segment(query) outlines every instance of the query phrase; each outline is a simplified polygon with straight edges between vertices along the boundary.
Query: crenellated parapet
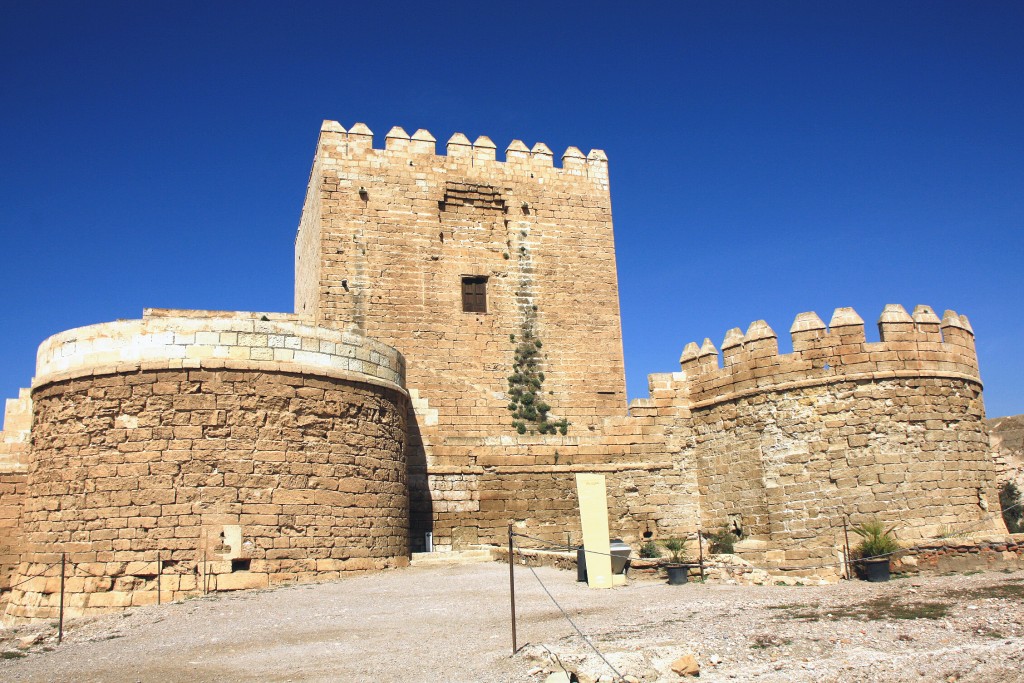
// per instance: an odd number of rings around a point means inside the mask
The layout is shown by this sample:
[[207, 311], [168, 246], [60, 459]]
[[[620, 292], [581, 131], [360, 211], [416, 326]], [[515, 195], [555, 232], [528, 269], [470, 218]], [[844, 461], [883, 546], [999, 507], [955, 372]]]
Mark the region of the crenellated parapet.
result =
[[594, 149], [585, 155], [579, 148], [570, 145], [561, 156], [561, 167], [554, 166], [554, 153], [545, 143], [538, 142], [529, 148], [522, 140], [512, 140], [506, 148], [504, 161], [497, 158], [497, 145], [488, 137], [482, 134], [472, 141], [461, 132], [457, 132], [446, 142], [444, 155], [437, 152], [437, 140], [428, 130], [420, 129], [411, 135], [399, 126], [392, 127], [385, 136], [383, 149], [374, 147], [374, 134], [364, 123], [357, 123], [347, 130], [337, 121], [325, 120], [320, 128], [319, 157], [344, 159], [375, 158], [379, 160], [402, 161], [413, 167], [429, 163], [468, 166], [503, 167], [512, 172], [569, 175], [608, 180], [608, 162], [606, 154], [602, 150]]
[[878, 319], [880, 342], [867, 342], [863, 320], [853, 308], [836, 308], [828, 325], [814, 312], [798, 313], [790, 329], [793, 353], [779, 354], [777, 334], [764, 320], [754, 321], [744, 333], [740, 328], [729, 329], [719, 351], [708, 338], [699, 347], [694, 341], [687, 344], [680, 359], [682, 382], [693, 408], [748, 394], [844, 380], [926, 377], [945, 377], [966, 380], [981, 384], [972, 328], [967, 318], [947, 309], [941, 320], [929, 306], [918, 305], [911, 316], [900, 304], [888, 304]]

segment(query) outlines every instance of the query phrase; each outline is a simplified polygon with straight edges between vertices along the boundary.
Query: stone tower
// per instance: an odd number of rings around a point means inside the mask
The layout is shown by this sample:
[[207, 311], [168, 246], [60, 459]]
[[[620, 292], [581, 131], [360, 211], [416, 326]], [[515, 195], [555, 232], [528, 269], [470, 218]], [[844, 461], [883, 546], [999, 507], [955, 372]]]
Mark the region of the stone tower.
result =
[[544, 379], [539, 394], [549, 406], [552, 419], [568, 419], [570, 435], [595, 428], [603, 417], [624, 412], [626, 397], [607, 163], [605, 153], [594, 149], [587, 157], [573, 146], [562, 155], [562, 168], [554, 167], [552, 152], [541, 142], [530, 148], [516, 139], [507, 148], [505, 161], [497, 161], [495, 144], [484, 135], [472, 142], [459, 132], [447, 142], [447, 155], [436, 155], [434, 136], [422, 129], [411, 136], [396, 126], [386, 136], [385, 149], [374, 149], [372, 132], [361, 123], [347, 131], [336, 122], [326, 121], [321, 130], [296, 241], [296, 312], [324, 326], [357, 328], [365, 334], [397, 348], [407, 357], [409, 387], [422, 409], [418, 427], [435, 427], [439, 437], [478, 437], [515, 433], [507, 395], [517, 347], [526, 338], [540, 341], [539, 370]]

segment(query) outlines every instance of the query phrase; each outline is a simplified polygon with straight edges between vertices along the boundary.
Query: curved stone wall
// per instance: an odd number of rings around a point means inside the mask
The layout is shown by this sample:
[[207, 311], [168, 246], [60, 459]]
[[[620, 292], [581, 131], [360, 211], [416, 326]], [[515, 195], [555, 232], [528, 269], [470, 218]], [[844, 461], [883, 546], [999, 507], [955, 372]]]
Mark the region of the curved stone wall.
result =
[[896, 526], [896, 535], [905, 542], [937, 536], [943, 528], [1006, 532], [999, 525], [995, 472], [987, 452], [979, 385], [961, 380], [924, 378], [900, 380], [862, 380], [831, 383], [782, 392], [754, 394], [694, 412], [697, 472], [703, 526], [712, 529], [739, 522], [745, 538], [764, 543], [770, 554], [764, 559], [775, 566], [793, 567], [835, 562], [835, 548], [842, 544], [844, 517], [856, 524], [876, 518]]
[[[80, 615], [157, 602], [157, 584], [165, 601], [208, 591], [260, 587], [282, 582], [329, 578], [345, 571], [384, 568], [408, 563], [408, 499], [405, 462], [407, 397], [402, 385], [402, 361], [399, 353], [365, 338], [285, 321], [243, 320], [221, 316], [197, 320], [165, 317], [110, 323], [63, 333], [44, 342], [33, 392], [33, 446], [23, 524], [26, 552], [14, 578], [7, 616], [10, 621], [56, 616], [60, 581], [55, 579], [61, 552], [67, 553], [66, 613]], [[246, 349], [247, 359], [229, 357], [237, 349]], [[294, 351], [289, 359], [279, 349]]]
[[673, 385], [689, 409], [687, 420], [693, 427], [693, 453], [704, 529], [735, 525], [742, 529], [748, 550], [765, 549], [764, 561], [776, 567], [815, 567], [836, 562], [836, 551], [842, 544], [844, 518], [854, 525], [877, 518], [895, 526], [899, 540], [914, 541], [953, 529], [1005, 533], [999, 516], [994, 465], [988, 453], [980, 381], [971, 328], [966, 319], [949, 310], [941, 321], [928, 306], [918, 306], [912, 316], [898, 305], [888, 305], [879, 320], [880, 342], [866, 342], [863, 322], [853, 309], [837, 309], [828, 328], [814, 313], [799, 314], [792, 328], [793, 354], [779, 354], [775, 334], [762, 320], [752, 324], [746, 333], [731, 329], [722, 345], [724, 360], [719, 368], [717, 351], [707, 340], [702, 347], [690, 343], [681, 359], [682, 371]]

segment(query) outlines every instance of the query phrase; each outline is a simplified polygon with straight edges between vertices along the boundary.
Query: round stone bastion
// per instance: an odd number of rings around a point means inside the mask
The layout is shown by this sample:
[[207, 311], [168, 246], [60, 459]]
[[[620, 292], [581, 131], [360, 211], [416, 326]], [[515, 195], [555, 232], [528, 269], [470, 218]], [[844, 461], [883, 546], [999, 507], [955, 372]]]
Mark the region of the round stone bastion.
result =
[[313, 326], [291, 315], [147, 310], [143, 318], [72, 329], [47, 339], [39, 349], [33, 389], [33, 440], [23, 521], [25, 552], [13, 578], [6, 620], [11, 623], [58, 616], [62, 552], [65, 558], [65, 614], [72, 616], [101, 613], [213, 592], [333, 578], [344, 572], [402, 566], [408, 563], [408, 499], [406, 457], [408, 395], [404, 387], [405, 360], [397, 350], [356, 333]]

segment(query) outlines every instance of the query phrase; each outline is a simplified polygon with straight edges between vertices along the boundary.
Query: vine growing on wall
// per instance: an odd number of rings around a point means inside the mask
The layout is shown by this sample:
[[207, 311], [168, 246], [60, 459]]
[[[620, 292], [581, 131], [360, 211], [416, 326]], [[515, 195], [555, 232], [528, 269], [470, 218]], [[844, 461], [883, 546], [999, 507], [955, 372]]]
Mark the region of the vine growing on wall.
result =
[[555, 420], [549, 419], [550, 406], [543, 400], [543, 389], [544, 374], [540, 369], [541, 362], [540, 353], [543, 343], [526, 328], [523, 333], [514, 353], [513, 374], [508, 377], [508, 392], [510, 400], [508, 408], [512, 413], [512, 424], [520, 434], [538, 432], [542, 434], [567, 434], [569, 422], [565, 419]]
[[[519, 274], [519, 282], [515, 293], [516, 303], [521, 319], [520, 336], [514, 352], [512, 373], [508, 378], [508, 408], [512, 415], [512, 425], [519, 434], [532, 433], [566, 435], [570, 423], [565, 419], [552, 420], [549, 415], [551, 408], [543, 399], [544, 374], [541, 369], [541, 349], [543, 345], [535, 331], [538, 307], [535, 302], [533, 283], [534, 268], [529, 243], [529, 225], [522, 222], [516, 239], [519, 243], [518, 249], [513, 249], [512, 234], [506, 243], [509, 251], [515, 253]], [[522, 212], [528, 216], [528, 210], [524, 203]], [[516, 335], [510, 335], [510, 341], [516, 343]], [[511, 227], [506, 219], [506, 228]]]

